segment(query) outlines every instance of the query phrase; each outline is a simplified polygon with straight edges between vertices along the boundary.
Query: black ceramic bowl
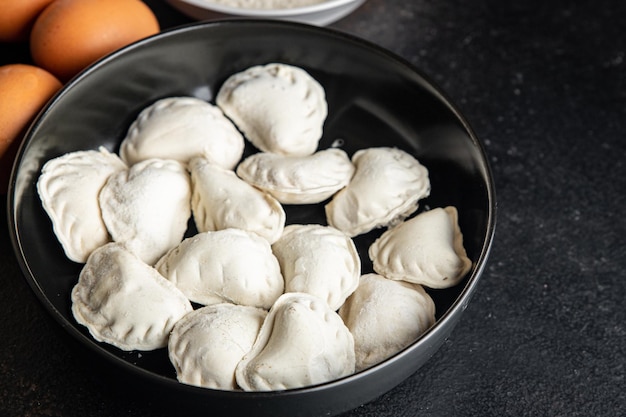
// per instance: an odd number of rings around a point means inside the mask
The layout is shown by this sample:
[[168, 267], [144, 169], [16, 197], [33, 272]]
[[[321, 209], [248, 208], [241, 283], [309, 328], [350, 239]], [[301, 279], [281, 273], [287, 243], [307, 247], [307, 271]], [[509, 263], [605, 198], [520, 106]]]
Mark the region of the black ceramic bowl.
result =
[[[137, 378], [140, 382], [127, 389], [152, 392], [153, 401], [160, 397], [186, 415], [211, 415], [249, 413], [254, 416], [312, 416], [337, 414], [369, 401], [391, 389], [416, 371], [439, 348], [456, 324], [471, 298], [487, 259], [495, 227], [495, 202], [493, 181], [483, 147], [464, 118], [446, 96], [415, 68], [396, 56], [370, 43], [336, 31], [293, 23], [258, 21], [226, 21], [196, 24], [175, 29], [136, 43], [101, 60], [69, 83], [46, 107], [31, 127], [20, 151], [13, 173], [9, 198], [9, 221], [14, 247], [27, 281], [38, 298], [56, 321], [91, 354], [115, 366], [119, 380]], [[190, 94], [210, 101], [227, 76], [251, 66], [270, 62], [281, 62], [298, 66], [306, 70], [322, 84], [326, 91], [329, 110], [321, 146], [326, 147], [339, 138], [343, 139], [345, 150], [351, 154], [357, 149], [374, 146], [396, 146], [413, 154], [429, 169], [432, 189], [431, 196], [422, 202], [422, 207], [456, 206], [467, 252], [474, 265], [462, 284], [446, 290], [430, 291], [437, 308], [437, 323], [418, 340], [389, 359], [369, 369], [329, 383], [288, 391], [252, 393], [219, 391], [184, 385], [178, 382], [164, 349], [151, 352], [124, 352], [94, 341], [85, 329], [74, 321], [70, 309], [70, 291], [76, 282], [82, 265], [71, 262], [65, 257], [37, 195], [36, 182], [42, 165], [48, 160], [71, 151], [93, 149], [101, 146], [116, 151], [131, 122], [143, 108], [162, 97]], [[295, 206], [287, 209], [288, 222], [325, 222], [321, 207]], [[355, 239], [363, 260], [363, 273], [372, 271], [367, 261], [367, 247], [382, 231], [376, 231]]]

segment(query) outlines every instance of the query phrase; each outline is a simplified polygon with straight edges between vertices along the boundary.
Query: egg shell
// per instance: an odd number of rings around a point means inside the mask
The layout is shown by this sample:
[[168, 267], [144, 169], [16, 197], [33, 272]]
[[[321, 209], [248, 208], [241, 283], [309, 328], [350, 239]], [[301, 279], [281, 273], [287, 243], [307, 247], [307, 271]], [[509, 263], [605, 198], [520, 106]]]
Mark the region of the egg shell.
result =
[[148, 6], [139, 0], [55, 0], [38, 17], [31, 32], [30, 41], [31, 54], [35, 63], [51, 72], [63, 81], [68, 80], [89, 65], [106, 55], [122, 47], [148, 36], [158, 33], [160, 29], [159, 24], [154, 14]]
[[0, 194], [6, 194], [10, 170], [22, 137], [30, 123], [45, 104], [62, 86], [61, 82], [50, 73], [35, 66], [23, 64], [9, 64], [0, 67]]
[[38, 16], [53, 0], [3, 0], [2, 7], [2, 13], [0, 13], [0, 42], [18, 42], [27, 41], [34, 22]]

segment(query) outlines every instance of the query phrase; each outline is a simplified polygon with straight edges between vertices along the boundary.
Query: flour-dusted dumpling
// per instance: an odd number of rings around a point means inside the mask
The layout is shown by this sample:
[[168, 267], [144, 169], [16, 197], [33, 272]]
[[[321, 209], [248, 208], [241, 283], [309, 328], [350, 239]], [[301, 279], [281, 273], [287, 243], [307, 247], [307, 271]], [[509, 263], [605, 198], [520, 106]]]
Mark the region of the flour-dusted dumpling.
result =
[[328, 112], [324, 88], [309, 74], [300, 68], [280, 63], [273, 63], [265, 65], [253, 66], [228, 78], [218, 92], [216, 99], [216, 103], [228, 117], [232, 119], [250, 142], [260, 150], [286, 155], [308, 155], [314, 153], [322, 135], [323, 125]]
[[283, 293], [284, 282], [277, 259], [272, 252], [269, 242], [255, 233], [237, 229], [226, 229], [218, 231], [199, 233], [194, 236], [187, 238], [158, 261], [155, 267], [161, 274], [177, 286], [191, 301], [205, 305], [226, 302], [269, 309], [276, 299]]
[[376, 272], [390, 279], [407, 281], [438, 289], [451, 287], [459, 283], [472, 266], [472, 262], [467, 256], [463, 244], [463, 237], [458, 222], [458, 214], [456, 208], [452, 206], [437, 208], [423, 212], [412, 218], [384, 232], [369, 248], [369, 256], [373, 263], [373, 267]]
[[227, 169], [233, 169], [242, 157], [244, 146], [244, 137], [218, 107], [200, 99], [192, 97], [169, 97], [157, 101], [142, 111], [130, 127], [120, 147], [120, 157], [130, 165], [146, 159], [174, 159], [185, 164], [194, 156], [202, 156]]
[[306, 156], [286, 156], [264, 152], [253, 154], [240, 163], [236, 171], [239, 176], [247, 182], [271, 194], [280, 202], [286, 204], [309, 204], [322, 202], [348, 184], [354, 172], [354, 167], [348, 156], [342, 149], [331, 148]]
[[187, 227], [188, 220], [191, 215], [190, 201], [191, 197], [191, 189], [189, 175], [184, 166], [180, 162], [173, 160], [150, 159], [138, 163], [126, 170], [120, 171], [111, 176], [100, 192], [99, 201], [104, 222], [114, 241], [124, 243], [145, 262], [152, 265], [167, 251], [181, 242]]
[[427, 169], [408, 153], [397, 148], [382, 147], [363, 149], [355, 153], [352, 158], [356, 171], [349, 185], [335, 195], [325, 208], [328, 223], [352, 236], [365, 233], [373, 229], [396, 224], [417, 210], [419, 200], [428, 196], [430, 192], [430, 183]]
[[236, 228], [254, 232], [265, 238], [271, 243], [278, 239], [282, 233], [285, 223], [286, 216], [283, 207], [274, 197], [252, 186], [241, 179], [232, 171], [221, 168], [203, 158], [194, 158], [189, 164], [191, 175], [193, 193], [192, 198], [192, 211], [197, 229], [202, 232], [220, 230], [228, 228]]
[[239, 386], [247, 391], [265, 391], [291, 389], [330, 381], [353, 373], [355, 369], [354, 339], [338, 314], [329, 308], [328, 304], [313, 295], [301, 293], [286, 293], [279, 298], [269, 312], [259, 332], [258, 337], [250, 351], [244, 357], [236, 368], [236, 380]]
[[283, 234], [279, 240], [271, 246], [279, 262], [285, 282], [285, 292], [300, 292], [312, 294], [327, 302], [332, 310], [337, 310], [351, 293], [356, 289], [361, 273], [361, 262], [354, 243], [351, 238], [340, 231], [331, 227], [313, 224], [307, 225], [294, 224], [285, 227]]
[[170, 282], [165, 279], [153, 268], [145, 263], [119, 243], [108, 243], [94, 251], [89, 257], [81, 272], [77, 283], [71, 292], [72, 312], [77, 322], [87, 327], [92, 336], [98, 341], [113, 345], [123, 350], [152, 350], [166, 346], [170, 332], [177, 321], [193, 310], [189, 300]]
[[397, 353], [414, 341], [435, 323], [435, 303], [421, 285], [391, 280], [376, 274], [366, 274], [361, 277], [359, 285], [355, 292], [349, 297], [339, 311], [340, 316], [353, 335], [355, 344], [356, 364], [356, 371], [362, 370], [378, 363]]
[[91, 252], [95, 249], [109, 242], [110, 237], [102, 218], [98, 197], [100, 190], [112, 174], [127, 168], [123, 161], [116, 155], [109, 152], [104, 148], [97, 150], [92, 150], [72, 152], [50, 160], [43, 166], [42, 171], [37, 183], [37, 189], [44, 209], [52, 221], [53, 230], [69, 259], [79, 263], [84, 263]]
[[176, 371], [178, 381], [188, 384], [207, 388], [227, 390], [234, 390], [238, 389], [235, 379], [235, 369], [243, 357], [252, 347], [261, 326], [267, 314], [265, 310], [253, 307], [223, 303], [200, 308], [188, 314], [176, 323], [169, 338], [168, 353], [170, 360]]

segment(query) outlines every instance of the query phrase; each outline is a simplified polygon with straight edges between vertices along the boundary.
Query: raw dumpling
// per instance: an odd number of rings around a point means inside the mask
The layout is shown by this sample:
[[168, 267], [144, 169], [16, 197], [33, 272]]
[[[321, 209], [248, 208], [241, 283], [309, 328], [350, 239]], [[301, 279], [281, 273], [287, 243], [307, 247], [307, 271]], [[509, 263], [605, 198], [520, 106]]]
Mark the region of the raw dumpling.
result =
[[228, 117], [232, 119], [250, 142], [260, 150], [286, 155], [309, 155], [315, 152], [322, 134], [323, 126], [328, 110], [323, 87], [303, 69], [280, 63], [272, 63], [267, 65], [254, 66], [233, 75], [226, 80], [216, 96], [216, 103]]
[[284, 156], [272, 153], [260, 152], [250, 156], [240, 163], [237, 169], [237, 174], [247, 182], [271, 194], [280, 202], [286, 204], [309, 204], [322, 202], [348, 184], [354, 172], [354, 166], [345, 152], [340, 149], [333, 148], [319, 151], [309, 156]]
[[159, 100], [143, 110], [132, 124], [120, 147], [120, 157], [130, 165], [146, 159], [173, 159], [186, 164], [193, 156], [203, 156], [219, 166], [232, 170], [242, 157], [244, 146], [244, 138], [238, 130], [219, 108], [203, 100], [192, 97], [170, 97]]
[[308, 225], [290, 225], [285, 227], [284, 232], [280, 239], [271, 246], [280, 265], [285, 282], [285, 292], [300, 292], [314, 295], [327, 302], [332, 310], [337, 310], [344, 302], [347, 297], [356, 289], [361, 273], [361, 262], [354, 243], [351, 238], [340, 231], [328, 226], [312, 224]]
[[71, 292], [72, 312], [77, 322], [87, 327], [92, 336], [98, 341], [113, 345], [123, 350], [153, 350], [167, 345], [169, 335], [175, 323], [186, 314], [192, 311], [192, 306], [186, 297], [170, 282], [165, 279], [153, 268], [142, 261], [119, 243], [108, 243], [92, 253], [81, 271], [78, 282]]
[[169, 339], [168, 350], [169, 358], [176, 371], [178, 380], [183, 383], [212, 389], [233, 390], [238, 389], [235, 380], [235, 368], [242, 358], [252, 347], [263, 321], [267, 314], [265, 310], [253, 307], [236, 305], [225, 303], [200, 308], [188, 314], [176, 323]]
[[105, 148], [101, 148], [97, 151], [93, 150], [71, 152], [51, 160], [44, 165], [37, 183], [37, 189], [44, 209], [52, 221], [53, 230], [62, 246], [67, 257], [74, 262], [84, 263], [91, 252], [95, 249], [109, 242], [110, 237], [102, 218], [98, 197], [99, 192], [111, 175], [127, 168], [123, 161], [115, 154], [108, 152]]
[[427, 169], [411, 155], [397, 148], [382, 147], [363, 149], [356, 152], [351, 159], [357, 169], [349, 185], [335, 195], [325, 208], [328, 223], [351, 236], [362, 234], [374, 229], [398, 223], [418, 209], [418, 200], [428, 196], [430, 192], [430, 183]]
[[194, 236], [187, 238], [158, 261], [155, 267], [161, 274], [177, 286], [191, 301], [205, 305], [226, 302], [269, 309], [276, 299], [283, 293], [284, 283], [278, 262], [272, 251], [268, 241], [254, 233], [236, 229], [226, 229], [218, 231], [200, 233]]
[[279, 298], [269, 312], [260, 330], [259, 335], [250, 352], [246, 354], [236, 369], [236, 380], [239, 386], [247, 391], [265, 391], [291, 389], [330, 381], [353, 373], [355, 368], [354, 339], [337, 313], [329, 308], [324, 301], [312, 295], [300, 293], [286, 293]]
[[192, 209], [196, 226], [199, 232], [220, 230], [228, 228], [236, 228], [254, 232], [265, 238], [271, 243], [278, 239], [282, 233], [285, 223], [286, 216], [282, 206], [274, 197], [252, 186], [241, 179], [232, 171], [221, 168], [202, 158], [194, 158], [189, 165], [193, 190], [192, 201]]
[[354, 336], [357, 371], [367, 368], [378, 363], [400, 351], [414, 341], [430, 327], [435, 323], [435, 305], [431, 297], [427, 294], [422, 286], [400, 281], [393, 281], [376, 274], [367, 274], [362, 276], [358, 287], [339, 310], [339, 315]]
[[437, 208], [423, 212], [412, 218], [384, 232], [369, 248], [369, 256], [373, 263], [373, 267], [376, 272], [390, 279], [407, 281], [438, 289], [451, 287], [457, 284], [471, 268], [472, 262], [467, 256], [463, 244], [463, 237], [458, 224], [458, 214], [455, 207], [450, 206], [445, 208]]
[[150, 159], [138, 163], [127, 169], [112, 175], [100, 192], [99, 201], [104, 222], [114, 241], [125, 243], [128, 249], [135, 253], [145, 262], [152, 265], [167, 251], [181, 242], [187, 227], [188, 220], [191, 215], [190, 201], [191, 191], [189, 176], [185, 168], [180, 162], [173, 160]]

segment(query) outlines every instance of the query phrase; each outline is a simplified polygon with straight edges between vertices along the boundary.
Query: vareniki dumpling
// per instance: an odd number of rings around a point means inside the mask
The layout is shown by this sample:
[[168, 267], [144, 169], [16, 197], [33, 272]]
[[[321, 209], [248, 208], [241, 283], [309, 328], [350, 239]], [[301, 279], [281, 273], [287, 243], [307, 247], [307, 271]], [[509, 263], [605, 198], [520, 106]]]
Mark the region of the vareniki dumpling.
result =
[[348, 156], [343, 150], [336, 148], [329, 148], [307, 156], [285, 156], [264, 152], [253, 154], [240, 163], [237, 169], [237, 174], [247, 182], [271, 194], [280, 202], [286, 204], [310, 204], [322, 202], [348, 184], [354, 172], [354, 167]]
[[338, 314], [330, 308], [326, 302], [310, 294], [298, 293], [285, 293], [278, 299], [269, 312], [260, 330], [259, 335], [252, 348], [243, 358], [236, 369], [236, 380], [239, 386], [247, 391], [264, 391], [292, 389], [329, 381], [354, 373], [355, 367], [354, 339]]
[[373, 263], [374, 270], [387, 278], [421, 284], [428, 287], [438, 289], [451, 287], [459, 283], [472, 266], [472, 262], [467, 256], [463, 244], [463, 237], [458, 222], [458, 214], [456, 208], [452, 206], [437, 208], [423, 212], [408, 220], [384, 232], [369, 248], [369, 256]]
[[130, 165], [142, 160], [155, 158], [164, 159], [174, 159], [185, 164], [194, 156], [202, 156], [224, 168], [233, 169], [242, 157], [244, 146], [244, 137], [218, 107], [195, 97], [169, 97], [157, 101], [143, 110], [132, 124], [120, 147], [120, 157]]
[[252, 347], [261, 326], [267, 314], [265, 310], [253, 307], [222, 303], [200, 308], [188, 314], [176, 323], [169, 339], [168, 352], [170, 360], [176, 370], [177, 378], [180, 382], [201, 387], [226, 390], [236, 390], [235, 369], [242, 358]]
[[279, 264], [268, 241], [254, 233], [238, 229], [226, 229], [218, 231], [201, 233], [187, 238], [158, 261], [155, 267], [161, 274], [177, 286], [191, 301], [205, 305], [226, 302], [269, 309], [276, 299], [283, 293], [284, 283]]
[[278, 239], [282, 233], [285, 224], [286, 216], [283, 208], [279, 202], [269, 194], [258, 189], [247, 183], [237, 176], [234, 171], [223, 169], [203, 158], [195, 158], [189, 163], [192, 185], [192, 210], [196, 226], [199, 232], [213, 231], [231, 228], [236, 228], [257, 233], [272, 243]]
[[110, 176], [116, 172], [126, 170], [126, 164], [115, 154], [108, 152], [104, 147], [97, 150], [91, 150], [71, 152], [50, 160], [44, 165], [37, 183], [37, 189], [44, 209], [52, 221], [53, 230], [69, 259], [75, 262], [84, 263], [91, 252], [110, 241], [110, 236], [103, 221], [97, 195]]
[[435, 303], [421, 285], [391, 280], [376, 274], [367, 274], [362, 276], [358, 287], [339, 310], [339, 314], [342, 318], [354, 337], [356, 361], [356, 370], [362, 370], [378, 363], [397, 353], [414, 341], [430, 327], [435, 323]]
[[280, 63], [254, 66], [230, 76], [221, 87], [216, 97], [216, 103], [244, 134], [249, 141], [260, 150], [285, 155], [309, 155], [315, 152], [322, 134], [323, 126], [328, 110], [323, 87], [302, 68]]
[[351, 238], [333, 227], [313, 224], [305, 225], [292, 224], [285, 227], [284, 233], [279, 240], [272, 245], [274, 253], [280, 264], [284, 279], [286, 292], [300, 292], [315, 295], [328, 303], [332, 310], [337, 310], [351, 293], [356, 289], [361, 273], [361, 262], [354, 243]]
[[99, 199], [104, 222], [114, 241], [122, 242], [145, 262], [152, 265], [167, 251], [181, 242], [187, 227], [188, 220], [191, 216], [191, 189], [189, 175], [184, 166], [179, 161], [171, 160], [149, 159], [138, 163], [126, 170], [120, 171], [111, 176], [100, 192]]
[[376, 228], [397, 224], [417, 210], [419, 200], [428, 196], [430, 192], [430, 183], [427, 169], [408, 153], [397, 148], [382, 147], [362, 149], [356, 152], [352, 158], [356, 171], [347, 187], [338, 192], [325, 207], [328, 223], [351, 236], [362, 234]]
[[98, 341], [113, 345], [123, 350], [153, 350], [167, 345], [169, 335], [175, 323], [193, 309], [189, 301], [171, 282], [165, 279], [153, 268], [145, 263], [119, 243], [109, 243], [92, 252], [80, 273], [78, 282], [71, 292], [72, 312], [77, 322], [87, 327], [92, 336]]

